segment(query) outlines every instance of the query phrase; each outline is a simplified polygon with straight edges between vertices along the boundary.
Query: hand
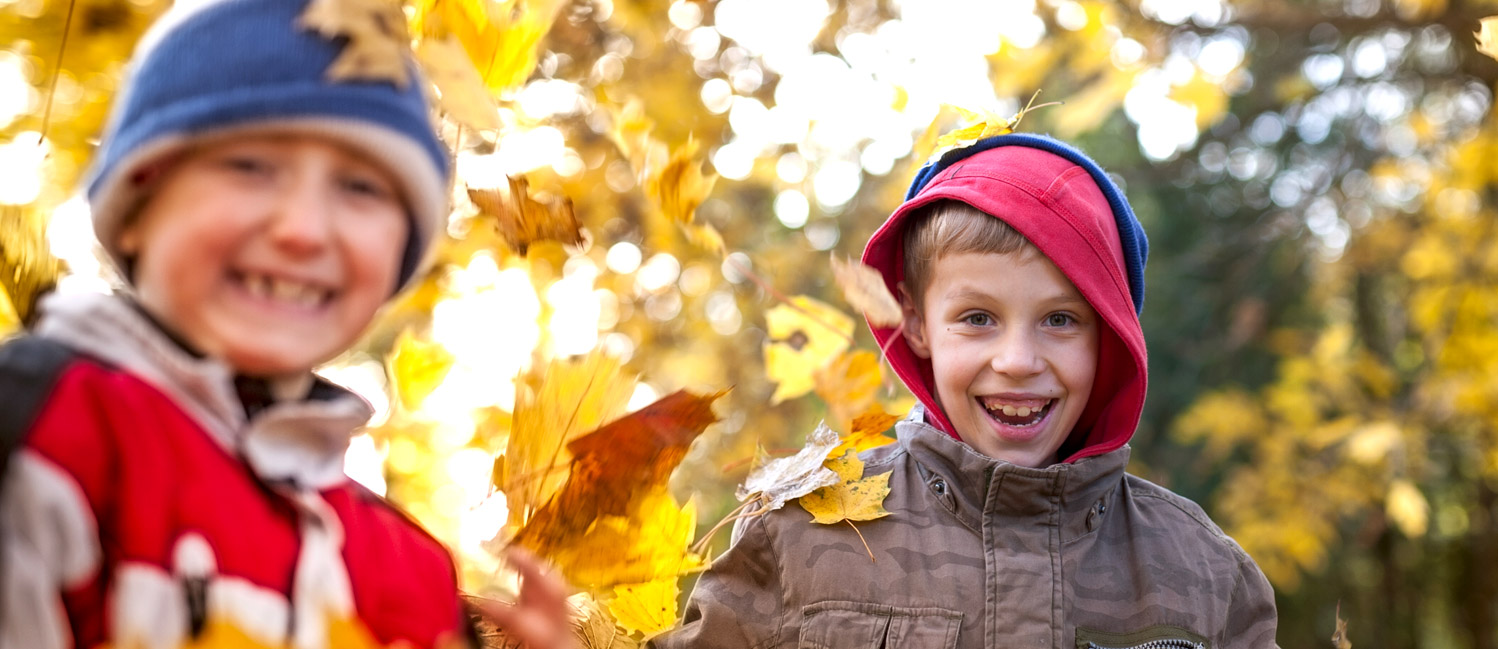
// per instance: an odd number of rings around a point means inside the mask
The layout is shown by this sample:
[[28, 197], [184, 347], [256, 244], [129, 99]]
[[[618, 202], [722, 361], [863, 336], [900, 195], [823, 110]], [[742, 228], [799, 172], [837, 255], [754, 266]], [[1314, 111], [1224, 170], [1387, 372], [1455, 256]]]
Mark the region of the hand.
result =
[[577, 645], [573, 635], [570, 616], [571, 608], [567, 602], [565, 584], [554, 574], [545, 573], [538, 559], [524, 549], [512, 548], [506, 552], [506, 559], [520, 574], [520, 594], [514, 604], [483, 600], [474, 601], [481, 615], [501, 629], [508, 640], [517, 642], [527, 649], [575, 649]]

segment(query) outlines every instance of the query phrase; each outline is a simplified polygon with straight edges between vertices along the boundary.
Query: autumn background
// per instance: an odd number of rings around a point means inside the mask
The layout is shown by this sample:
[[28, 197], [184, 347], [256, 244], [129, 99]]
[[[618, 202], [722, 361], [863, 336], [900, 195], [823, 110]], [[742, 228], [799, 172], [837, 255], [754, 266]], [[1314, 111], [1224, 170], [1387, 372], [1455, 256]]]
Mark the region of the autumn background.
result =
[[[638, 598], [680, 598], [702, 558], [725, 547], [726, 531], [687, 551], [740, 503], [734, 496], [762, 448], [770, 457], [793, 454], [820, 419], [846, 434], [859, 414], [903, 412], [911, 402], [880, 371], [876, 348], [832, 276], [829, 255], [856, 256], [943, 132], [1015, 113], [1034, 95], [1065, 104], [1033, 110], [1017, 128], [1072, 139], [1117, 176], [1151, 237], [1145, 326], [1153, 381], [1130, 469], [1196, 500], [1255, 557], [1277, 589], [1283, 647], [1328, 646], [1339, 608], [1357, 648], [1498, 648], [1498, 154], [1493, 98], [1498, 65], [1475, 47], [1480, 18], [1498, 12], [1493, 0], [820, 0], [408, 0], [403, 8], [419, 55], [437, 83], [445, 136], [457, 151], [456, 209], [438, 268], [390, 309], [362, 346], [322, 371], [379, 405], [378, 425], [353, 443], [350, 474], [399, 502], [459, 551], [470, 591], [502, 594], [511, 584], [491, 550], [516, 534], [561, 563], [578, 589], [593, 593], [592, 615], [629, 620], [620, 630], [595, 626], [592, 646], [624, 646], [675, 616], [627, 610]], [[156, 0], [1, 0], [0, 13], [0, 329], [15, 331], [66, 266], [59, 290], [98, 290], [105, 285], [87, 234], [87, 208], [74, 191], [135, 38], [167, 3]], [[562, 444], [681, 388], [717, 398], [715, 423], [693, 442], [631, 461], [577, 457]], [[547, 503], [620, 488], [612, 513]], [[385, 0], [320, 0], [351, 16]], [[550, 528], [522, 529], [548, 515]]]

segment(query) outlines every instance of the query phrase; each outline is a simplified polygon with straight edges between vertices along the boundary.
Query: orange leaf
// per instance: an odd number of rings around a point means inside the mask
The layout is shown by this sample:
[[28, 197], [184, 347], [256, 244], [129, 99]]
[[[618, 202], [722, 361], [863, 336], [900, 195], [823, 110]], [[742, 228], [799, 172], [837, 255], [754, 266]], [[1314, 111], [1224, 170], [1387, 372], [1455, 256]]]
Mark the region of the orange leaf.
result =
[[839, 457], [850, 450], [856, 453], [892, 443], [895, 440], [884, 434], [902, 418], [898, 415], [887, 414], [877, 404], [869, 411], [854, 418], [851, 431], [848, 435], [844, 436], [840, 445], [828, 453], [829, 457]]
[[903, 313], [900, 304], [890, 292], [881, 274], [875, 269], [860, 262], [840, 260], [835, 254], [831, 259], [831, 265], [835, 279], [849, 304], [863, 313], [872, 325], [880, 327], [895, 327], [903, 321]]
[[530, 195], [527, 179], [521, 176], [508, 178], [510, 191], [507, 198], [494, 189], [468, 189], [468, 196], [484, 215], [495, 219], [497, 228], [504, 239], [519, 254], [524, 255], [532, 243], [550, 240], [576, 246], [583, 243], [582, 228], [574, 213], [571, 200], [567, 198], [539, 200]]

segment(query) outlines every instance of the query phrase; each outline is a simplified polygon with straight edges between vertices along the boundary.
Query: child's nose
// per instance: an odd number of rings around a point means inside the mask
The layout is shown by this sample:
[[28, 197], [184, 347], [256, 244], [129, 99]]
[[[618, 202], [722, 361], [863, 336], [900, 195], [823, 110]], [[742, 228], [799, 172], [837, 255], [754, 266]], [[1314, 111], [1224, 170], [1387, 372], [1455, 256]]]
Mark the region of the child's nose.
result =
[[270, 225], [270, 234], [273, 241], [282, 248], [295, 253], [305, 253], [318, 251], [328, 244], [331, 236], [331, 198], [315, 182], [293, 182], [284, 187], [275, 203]]
[[990, 359], [991, 368], [999, 374], [1017, 377], [1026, 377], [1036, 375], [1043, 371], [1044, 365], [1034, 336], [1022, 331], [1010, 331], [997, 340]]

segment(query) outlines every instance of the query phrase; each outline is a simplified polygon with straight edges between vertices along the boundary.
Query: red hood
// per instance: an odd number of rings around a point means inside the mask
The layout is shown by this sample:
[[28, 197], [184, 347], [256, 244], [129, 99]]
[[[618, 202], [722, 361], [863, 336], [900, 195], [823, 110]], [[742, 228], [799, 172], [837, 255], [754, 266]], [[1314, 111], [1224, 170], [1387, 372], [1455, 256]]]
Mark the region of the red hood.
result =
[[[1147, 359], [1144, 339], [1131, 294], [1129, 276], [1114, 209], [1092, 175], [1102, 171], [1084, 157], [1076, 155], [1091, 168], [1057, 154], [1029, 146], [1009, 145], [985, 150], [960, 159], [941, 170], [900, 207], [870, 239], [862, 260], [882, 273], [886, 284], [894, 294], [904, 274], [903, 233], [908, 216], [920, 207], [941, 199], [957, 199], [989, 214], [1003, 214], [1005, 221], [1031, 241], [1067, 276], [1106, 323], [1100, 338], [1098, 367], [1088, 405], [1059, 454], [1066, 463], [1112, 451], [1126, 444], [1136, 429], [1146, 393]], [[935, 395], [931, 363], [915, 354], [904, 339], [888, 342], [898, 329], [871, 327], [880, 345], [889, 344], [888, 356], [896, 373], [926, 408], [928, 422], [957, 437]], [[1122, 203], [1122, 195], [1108, 182], [1108, 190]], [[1136, 223], [1124, 207], [1129, 223]]]

